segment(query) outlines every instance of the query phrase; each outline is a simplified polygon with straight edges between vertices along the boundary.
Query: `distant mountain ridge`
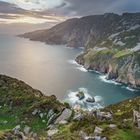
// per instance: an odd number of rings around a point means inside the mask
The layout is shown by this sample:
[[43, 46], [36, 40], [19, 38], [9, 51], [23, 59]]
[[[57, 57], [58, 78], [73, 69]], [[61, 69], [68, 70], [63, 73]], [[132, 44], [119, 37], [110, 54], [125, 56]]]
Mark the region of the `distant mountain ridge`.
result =
[[29, 38], [32, 40], [45, 42], [49, 44], [67, 44], [68, 47], [84, 47], [88, 42], [90, 40], [95, 43], [100, 39], [105, 38], [114, 33], [123, 30], [129, 29], [129, 27], [133, 26], [140, 23], [140, 13], [125, 13], [121, 15], [119, 15], [111, 13], [107, 13], [103, 15], [93, 15], [80, 18], [76, 18], [70, 19], [55, 26], [49, 29], [41, 30], [36, 31], [27, 33], [20, 35], [22, 37]]
[[140, 12], [138, 13], [126, 13], [119, 15], [112, 13], [107, 13], [103, 15], [93, 15], [80, 18], [70, 19], [51, 28], [52, 29], [41, 30], [20, 35], [22, 37], [28, 38], [32, 40], [45, 42], [48, 44], [67, 44], [68, 47], [73, 47], [75, 48], [80, 47], [84, 47], [84, 53], [78, 56], [76, 60], [79, 64], [84, 65], [85, 68], [102, 72], [107, 74], [107, 79], [112, 79], [117, 81], [131, 86], [135, 88], [140, 87]]

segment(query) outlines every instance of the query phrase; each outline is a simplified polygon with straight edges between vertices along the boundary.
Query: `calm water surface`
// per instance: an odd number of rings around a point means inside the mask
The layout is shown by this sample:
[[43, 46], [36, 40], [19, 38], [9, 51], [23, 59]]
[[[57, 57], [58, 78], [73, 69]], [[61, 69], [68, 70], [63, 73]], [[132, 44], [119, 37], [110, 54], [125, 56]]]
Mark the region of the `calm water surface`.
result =
[[55, 94], [62, 101], [68, 94], [78, 90], [80, 88], [86, 89], [91, 96], [97, 96], [101, 97], [103, 101], [106, 105], [118, 102], [128, 98], [134, 97], [140, 95], [140, 91], [132, 91], [128, 90], [125, 86], [115, 84], [103, 81], [103, 77], [93, 72], [87, 72], [81, 67], [74, 63], [74, 58], [83, 50], [77, 49], [71, 49], [64, 47], [66, 46], [47, 45], [43, 43], [31, 41], [24, 39], [12, 36], [0, 35], [0, 73], [15, 77], [24, 81], [33, 87], [42, 91], [47, 95]]

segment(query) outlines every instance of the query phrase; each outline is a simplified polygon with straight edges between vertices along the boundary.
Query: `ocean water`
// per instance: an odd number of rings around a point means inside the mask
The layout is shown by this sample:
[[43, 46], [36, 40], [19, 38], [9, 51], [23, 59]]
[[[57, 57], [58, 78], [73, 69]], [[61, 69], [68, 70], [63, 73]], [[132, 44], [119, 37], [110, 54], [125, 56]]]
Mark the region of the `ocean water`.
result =
[[83, 67], [77, 64], [74, 59], [78, 54], [82, 52], [82, 49], [71, 49], [64, 46], [53, 45], [49, 45], [39, 42], [34, 41], [30, 41], [27, 39], [20, 38], [13, 36], [4, 35], [0, 35], [0, 73], [8, 75], [19, 79], [24, 81], [30, 85], [34, 88], [41, 90], [44, 94], [49, 95], [53, 95], [51, 94], [57, 95], [58, 99], [66, 101], [72, 104], [72, 105], [77, 104], [84, 104], [84, 101], [79, 101], [76, 94], [79, 88], [83, 90], [87, 97], [95, 97], [96, 104], [86, 104], [85, 106], [88, 108], [96, 107], [100, 107], [115, 103], [130, 98], [135, 97], [140, 95], [140, 91], [136, 91], [125, 86], [117, 83], [114, 81], [108, 81], [105, 79], [105, 75], [102, 75], [96, 72], [88, 71]]

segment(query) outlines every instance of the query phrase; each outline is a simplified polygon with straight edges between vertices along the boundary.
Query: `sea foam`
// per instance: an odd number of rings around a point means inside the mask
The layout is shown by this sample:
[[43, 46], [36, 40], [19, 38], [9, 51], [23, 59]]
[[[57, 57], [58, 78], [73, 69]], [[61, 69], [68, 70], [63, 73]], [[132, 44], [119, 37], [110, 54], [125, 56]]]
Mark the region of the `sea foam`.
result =
[[87, 72], [89, 71], [85, 68], [83, 68], [85, 67], [79, 64], [74, 60], [69, 60], [68, 62], [71, 64], [76, 65], [76, 68], [74, 69], [77, 69], [83, 72]]
[[109, 80], [107, 79], [107, 75], [100, 75], [99, 78], [101, 81], [108, 83], [118, 85], [122, 85], [114, 80]]
[[[95, 102], [93, 103], [87, 102], [86, 99], [91, 98], [93, 97], [89, 94], [87, 89], [85, 88], [79, 88], [79, 90], [77, 91], [68, 91], [68, 94], [65, 100], [67, 102], [73, 107], [76, 107], [74, 106], [79, 105], [82, 109], [86, 110], [90, 110], [99, 109], [104, 107], [103, 102], [103, 98], [100, 96], [94, 96]], [[79, 100], [79, 98], [75, 95], [80, 91], [84, 92], [85, 98], [81, 100]]]

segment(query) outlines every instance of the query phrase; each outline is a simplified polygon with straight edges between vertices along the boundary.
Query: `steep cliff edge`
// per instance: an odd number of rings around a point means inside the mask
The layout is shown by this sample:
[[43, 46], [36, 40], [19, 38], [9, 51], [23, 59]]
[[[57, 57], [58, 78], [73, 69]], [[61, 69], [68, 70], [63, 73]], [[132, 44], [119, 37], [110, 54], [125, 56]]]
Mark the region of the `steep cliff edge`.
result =
[[137, 119], [134, 121], [134, 116], [139, 110], [140, 101], [140, 97], [135, 97], [137, 98], [127, 100], [117, 104], [106, 107], [104, 109], [91, 111], [78, 109], [73, 110], [67, 103], [64, 104], [57, 100], [55, 96], [45, 96], [38, 90], [36, 90], [31, 87], [23, 82], [13, 78], [2, 75], [0, 75], [0, 136], [0, 140], [63, 140], [92, 140], [90, 139], [99, 140], [140, 140], [140, 125]]
[[94, 45], [90, 42], [87, 45], [85, 52], [77, 57], [76, 60], [78, 63], [85, 66], [85, 68], [99, 71], [103, 73], [107, 74], [107, 79], [112, 79], [117, 81], [118, 82], [126, 84], [131, 86], [135, 88], [139, 88], [140, 86], [140, 36], [140, 25], [136, 25], [128, 29], [111, 35], [107, 38], [103, 40], [100, 41]]

